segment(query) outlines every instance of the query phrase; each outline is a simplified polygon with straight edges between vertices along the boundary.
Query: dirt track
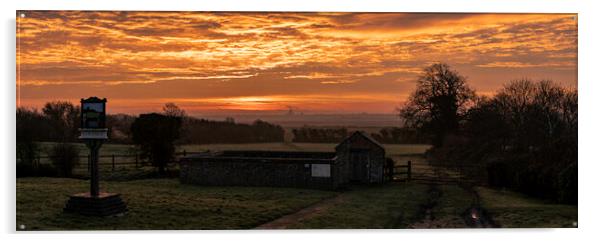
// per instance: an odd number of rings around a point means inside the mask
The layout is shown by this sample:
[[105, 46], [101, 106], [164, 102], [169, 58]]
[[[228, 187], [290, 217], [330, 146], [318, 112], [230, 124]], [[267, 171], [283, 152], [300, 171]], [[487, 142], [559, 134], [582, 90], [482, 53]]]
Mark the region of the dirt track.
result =
[[310, 206], [302, 209], [296, 212], [279, 218], [270, 222], [260, 225], [254, 229], [285, 229], [289, 226], [297, 223], [302, 220], [310, 218], [320, 214], [326, 211], [333, 206], [340, 203], [344, 201], [345, 199], [343, 194], [338, 194], [337, 196], [321, 201]]

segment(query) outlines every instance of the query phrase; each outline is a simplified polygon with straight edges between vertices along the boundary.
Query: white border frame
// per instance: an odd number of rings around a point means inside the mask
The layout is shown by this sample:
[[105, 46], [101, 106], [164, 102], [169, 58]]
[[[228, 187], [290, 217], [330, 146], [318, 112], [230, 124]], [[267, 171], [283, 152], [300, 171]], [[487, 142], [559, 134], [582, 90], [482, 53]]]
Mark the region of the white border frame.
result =
[[[282, 241], [344, 240], [359, 241], [375, 241], [394, 238], [409, 241], [477, 240], [484, 241], [508, 241], [516, 238], [525, 241], [545, 240], [550, 241], [563, 241], [596, 239], [601, 224], [599, 220], [601, 196], [598, 188], [601, 167], [598, 149], [599, 140], [602, 135], [599, 128], [602, 121], [598, 105], [602, 101], [600, 97], [602, 78], [599, 73], [601, 34], [602, 10], [596, 0], [425, 0], [405, 1], [383, 0], [357, 1], [312, 0], [298, 1], [272, 0], [247, 0], [197, 1], [187, 0], [175, 1], [161, 0], [139, 1], [107, 0], [103, 1], [43, 0], [23, 0], [19, 1], [4, 1], [2, 7], [3, 25], [2, 52], [6, 54], [0, 60], [0, 66], [5, 74], [2, 84], [2, 109], [5, 115], [0, 120], [0, 130], [2, 141], [0, 152], [3, 156], [4, 174], [2, 181], [5, 189], [1, 200], [4, 218], [1, 222], [5, 234], [3, 239], [29, 240], [55, 238], [65, 241], [104, 241], [118, 239], [168, 241], [194, 240], [201, 236], [205, 239], [215, 240], [232, 239], [241, 240]], [[349, 12], [488, 12], [505, 13], [509, 12], [534, 13], [579, 13], [578, 85], [581, 116], [579, 123], [579, 157], [580, 161], [579, 178], [579, 229], [449, 230], [338, 230], [262, 231], [139, 231], [69, 232], [15, 233], [15, 166], [11, 161], [15, 159], [15, 121], [14, 116], [16, 104], [15, 90], [15, 22], [16, 10], [171, 10], [202, 11], [326, 11]]]

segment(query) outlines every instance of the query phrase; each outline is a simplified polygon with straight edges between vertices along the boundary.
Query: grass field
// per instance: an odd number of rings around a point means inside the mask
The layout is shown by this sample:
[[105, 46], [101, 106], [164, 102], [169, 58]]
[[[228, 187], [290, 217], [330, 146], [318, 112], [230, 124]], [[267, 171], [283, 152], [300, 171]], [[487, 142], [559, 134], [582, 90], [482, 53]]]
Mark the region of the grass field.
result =
[[82, 192], [88, 190], [88, 182], [83, 180], [56, 178], [18, 178], [17, 182], [16, 207], [16, 226], [24, 225], [26, 230], [135, 230], [158, 229], [248, 229], [269, 221], [335, 195], [333, 192], [285, 188], [235, 187], [208, 187], [184, 185], [173, 179], [158, 179], [121, 182], [101, 182], [101, 189], [121, 194], [129, 209], [126, 216], [99, 219], [76, 215], [63, 214], [62, 210], [69, 194]]
[[568, 228], [576, 226], [577, 218], [577, 206], [557, 204], [551, 203], [544, 201], [527, 197], [521, 194], [515, 192], [479, 187], [477, 190], [481, 198], [481, 203], [489, 212], [492, 216], [495, 222], [502, 227], [507, 228], [557, 228], [564, 227]]
[[[455, 185], [439, 185], [435, 186], [413, 183], [401, 183], [378, 186], [357, 186], [348, 191], [338, 192], [285, 188], [257, 187], [208, 187], [180, 184], [176, 179], [146, 179], [122, 182], [101, 181], [101, 189], [121, 193], [128, 206], [129, 211], [125, 216], [100, 219], [61, 213], [68, 195], [88, 190], [88, 182], [84, 180], [57, 178], [18, 178], [17, 183], [17, 201], [16, 226], [25, 225], [25, 230], [111, 230], [115, 229], [130, 230], [161, 229], [250, 229], [322, 201], [335, 201], [329, 206], [290, 224], [285, 228], [302, 229], [333, 229], [434, 228], [467, 228], [463, 218], [464, 212], [473, 205], [474, 197], [471, 193]], [[481, 205], [497, 225], [506, 228], [574, 227], [577, 220], [577, 207], [549, 203], [512, 192], [479, 187], [477, 191], [481, 198]]]
[[343, 194], [341, 198], [342, 201], [331, 208], [310, 218], [300, 221], [296, 224], [289, 227], [299, 229], [371, 229], [404, 228], [422, 218], [421, 210], [421, 206], [426, 200], [428, 186], [419, 184], [393, 184], [376, 187], [363, 187]]
[[[100, 153], [102, 155], [109, 155], [113, 154], [118, 155], [122, 155], [135, 154], [136, 149], [134, 145], [114, 144], [104, 144], [101, 146]], [[46, 156], [53, 145], [57, 144], [53, 142], [40, 142], [40, 156]], [[72, 143], [79, 148], [80, 155], [86, 155], [90, 152], [83, 142], [77, 143]]]
[[152, 179], [123, 182], [101, 182], [103, 190], [121, 193], [128, 206], [129, 211], [125, 216], [100, 219], [61, 213], [69, 194], [85, 191], [88, 187], [87, 181], [61, 178], [18, 178], [17, 183], [17, 226], [25, 225], [25, 230], [93, 230], [118, 229], [127, 230], [164, 229], [249, 229], [283, 216], [292, 213], [317, 202], [340, 195], [342, 199], [340, 203], [324, 212], [295, 224], [289, 228], [404, 228], [422, 217], [421, 205], [426, 199], [428, 185], [414, 184], [395, 184], [372, 187], [354, 187], [353, 190], [342, 193], [324, 191], [284, 188], [238, 187], [209, 187], [182, 185], [175, 179]]

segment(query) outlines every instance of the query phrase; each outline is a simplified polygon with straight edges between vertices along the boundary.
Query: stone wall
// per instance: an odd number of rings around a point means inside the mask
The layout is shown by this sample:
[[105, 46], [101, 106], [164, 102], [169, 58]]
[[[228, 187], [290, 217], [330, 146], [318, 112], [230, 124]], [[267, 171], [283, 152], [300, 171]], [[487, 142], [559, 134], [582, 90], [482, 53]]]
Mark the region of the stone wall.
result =
[[[320, 189], [335, 189], [343, 187], [351, 182], [353, 162], [366, 168], [366, 169], [356, 173], [354, 179], [361, 183], [380, 183], [384, 182], [385, 149], [368, 135], [360, 132], [356, 132], [335, 147], [336, 152], [302, 152], [272, 151], [226, 151], [215, 153], [209, 152], [194, 156], [185, 157], [180, 160], [180, 177], [181, 183], [226, 186], [260, 186], [293, 187]], [[352, 152], [361, 156], [354, 155], [354, 159], [349, 156]]]
[[[210, 157], [184, 158], [181, 160], [180, 179], [181, 183], [205, 185], [228, 186], [259, 186], [292, 187], [333, 190], [338, 188], [342, 185], [336, 177], [340, 174], [337, 162], [333, 159], [293, 159], [287, 160], [286, 158], [278, 159], [260, 158]], [[312, 165], [330, 166], [330, 177], [318, 177], [312, 176]]]

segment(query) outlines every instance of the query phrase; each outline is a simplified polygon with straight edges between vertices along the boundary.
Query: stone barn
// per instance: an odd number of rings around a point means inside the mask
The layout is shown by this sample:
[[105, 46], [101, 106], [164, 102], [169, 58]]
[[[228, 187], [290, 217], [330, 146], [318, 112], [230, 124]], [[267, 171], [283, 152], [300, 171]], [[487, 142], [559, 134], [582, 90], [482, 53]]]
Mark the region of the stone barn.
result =
[[384, 147], [370, 136], [360, 131], [354, 133], [334, 148], [336, 149], [337, 159], [342, 161], [343, 170], [347, 173], [344, 177], [350, 182], [365, 183], [382, 183], [384, 180], [385, 151]]
[[332, 190], [340, 188], [352, 183], [371, 184], [384, 182], [385, 149], [379, 143], [363, 132], [357, 131], [338, 144], [333, 152], [294, 152], [272, 151], [234, 151], [208, 152], [185, 157], [180, 160], [180, 182], [188, 184], [234, 186], [262, 186], [295, 187]]

